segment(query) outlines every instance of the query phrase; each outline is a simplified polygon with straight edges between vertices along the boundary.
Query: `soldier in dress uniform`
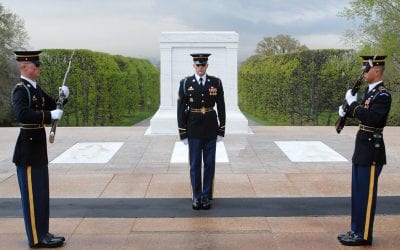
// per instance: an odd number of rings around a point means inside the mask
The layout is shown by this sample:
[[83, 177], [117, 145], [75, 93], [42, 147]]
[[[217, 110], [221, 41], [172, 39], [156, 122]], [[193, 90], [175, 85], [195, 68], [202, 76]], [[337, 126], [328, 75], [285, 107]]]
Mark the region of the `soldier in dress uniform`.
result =
[[373, 227], [376, 204], [378, 179], [383, 166], [386, 162], [385, 145], [383, 139], [383, 130], [386, 124], [391, 105], [391, 95], [385, 87], [382, 79], [384, 71], [385, 59], [386, 56], [362, 56], [364, 66], [371, 65], [372, 67], [368, 71], [364, 73], [364, 79], [368, 86], [362, 99], [361, 104], [357, 102], [357, 93], [353, 96], [350, 89], [348, 90], [345, 97], [349, 107], [346, 113], [341, 106], [339, 109], [339, 115], [343, 117], [344, 115], [358, 119], [360, 122], [358, 132], [356, 136], [355, 147], [354, 153], [352, 159], [352, 183], [351, 202], [352, 206], [351, 215], [351, 230], [346, 233], [338, 234], [338, 240], [344, 245], [348, 245], [352, 246], [361, 245], [371, 245], [373, 238]]
[[[48, 162], [45, 127], [45, 124], [50, 124], [52, 120], [61, 118], [62, 114], [62, 109], [56, 109], [56, 100], [47, 95], [36, 81], [40, 74], [42, 64], [39, 58], [40, 51], [15, 51], [17, 63], [21, 74], [19, 83], [16, 84], [12, 91], [11, 96], [13, 112], [21, 127], [14, 151], [13, 161], [16, 165], [18, 180], [21, 194], [21, 198], [26, 232], [30, 247], [44, 247], [48, 248], [53, 247], [59, 247], [63, 245], [65, 238], [60, 236], [55, 236], [49, 232], [49, 185]], [[58, 90], [64, 92], [64, 96], [68, 97], [69, 91], [67, 87], [63, 86]]]
[[[195, 70], [195, 74], [184, 78], [180, 82], [177, 107], [177, 114], [179, 134], [180, 138], [185, 144], [189, 144], [190, 175], [193, 197], [192, 204], [192, 208], [196, 210], [201, 209], [210, 209], [213, 196], [213, 186], [215, 170], [216, 145], [217, 141], [221, 141], [225, 134], [225, 110], [224, 93], [221, 79], [205, 74], [208, 67], [208, 57], [212, 54], [204, 53], [191, 54], [194, 62], [193, 66]], [[202, 159], [204, 163], [203, 181], [202, 178]], [[213, 109], [216, 104], [217, 110]]]

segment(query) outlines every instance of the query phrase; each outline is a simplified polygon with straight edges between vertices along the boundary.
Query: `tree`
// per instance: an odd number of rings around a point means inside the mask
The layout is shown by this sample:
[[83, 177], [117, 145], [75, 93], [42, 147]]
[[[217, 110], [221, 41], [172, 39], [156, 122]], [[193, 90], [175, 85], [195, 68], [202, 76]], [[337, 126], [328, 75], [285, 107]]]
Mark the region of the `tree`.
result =
[[400, 75], [399, 77], [400, 66], [400, 0], [352, 0], [349, 8], [345, 8], [341, 15], [349, 19], [358, 21], [356, 28], [347, 32], [346, 36], [351, 42], [359, 44], [360, 54], [369, 55], [382, 54], [387, 55], [385, 70], [385, 84], [387, 88], [391, 90], [392, 96], [392, 106], [388, 120], [389, 124], [400, 125]]
[[13, 50], [22, 49], [27, 45], [28, 35], [24, 28], [24, 24], [23, 20], [16, 15], [11, 13], [4, 9], [0, 2], [0, 49], [1, 55], [9, 58], [13, 56]]
[[[351, 41], [359, 44], [363, 51], [368, 52], [371, 54], [384, 53], [389, 56], [395, 55], [400, 56], [400, 0], [353, 0], [350, 4], [351, 7], [345, 8], [341, 15], [350, 20], [361, 20], [358, 24], [355, 29], [347, 31], [346, 37]], [[398, 64], [395, 60], [394, 63]]]
[[305, 45], [301, 45], [299, 41], [295, 39], [288, 35], [284, 35], [280, 34], [275, 37], [266, 37], [261, 41], [257, 44], [256, 51], [257, 54], [262, 55], [273, 55], [290, 53], [291, 52], [307, 50], [308, 49]]
[[18, 74], [13, 58], [13, 50], [21, 49], [27, 44], [28, 36], [24, 29], [23, 21], [13, 14], [4, 9], [0, 2], [0, 126], [7, 126], [11, 125], [13, 120], [11, 115], [10, 94], [13, 84], [15, 84], [17, 80]]

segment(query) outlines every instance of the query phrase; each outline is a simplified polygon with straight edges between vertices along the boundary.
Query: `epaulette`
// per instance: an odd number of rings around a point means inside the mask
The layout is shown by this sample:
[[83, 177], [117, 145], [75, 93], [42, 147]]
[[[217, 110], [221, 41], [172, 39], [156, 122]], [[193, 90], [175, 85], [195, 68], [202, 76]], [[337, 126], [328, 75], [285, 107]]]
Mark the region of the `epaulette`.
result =
[[187, 95], [186, 85], [187, 79], [190, 77], [188, 76], [183, 79], [181, 80], [185, 82], [183, 82], [183, 87], [184, 95]]
[[29, 106], [31, 105], [31, 97], [30, 92], [28, 88], [25, 84], [22, 83], [24, 82], [21, 82], [17, 83], [14, 87], [11, 92], [11, 102], [13, 106], [14, 104], [13, 98], [14, 94], [14, 93], [17, 88], [24, 87], [26, 90], [28, 96]]
[[380, 86], [379, 85], [378, 90], [376, 93], [373, 97], [373, 99], [377, 98], [375, 97], [379, 95], [380, 96], [390, 96], [390, 95], [387, 91], [387, 90], [384, 86]]
[[221, 85], [221, 81], [220, 78], [216, 77], [217, 76], [207, 75], [208, 78], [218, 82], [218, 87], [222, 86]]

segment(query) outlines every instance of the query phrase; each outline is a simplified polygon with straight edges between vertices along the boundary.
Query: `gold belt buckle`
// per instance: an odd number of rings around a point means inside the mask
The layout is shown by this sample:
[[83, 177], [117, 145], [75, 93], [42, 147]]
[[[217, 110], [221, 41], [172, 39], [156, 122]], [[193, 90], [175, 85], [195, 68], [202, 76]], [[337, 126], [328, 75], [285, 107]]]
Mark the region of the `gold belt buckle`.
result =
[[206, 112], [206, 108], [203, 106], [201, 109], [201, 113], [204, 115]]

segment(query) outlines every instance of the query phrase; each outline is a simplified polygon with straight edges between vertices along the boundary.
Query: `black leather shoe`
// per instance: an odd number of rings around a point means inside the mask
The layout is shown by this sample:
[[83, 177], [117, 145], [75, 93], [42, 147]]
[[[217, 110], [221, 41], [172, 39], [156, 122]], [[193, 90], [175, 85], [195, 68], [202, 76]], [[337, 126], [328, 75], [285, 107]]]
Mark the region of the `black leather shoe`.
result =
[[61, 236], [56, 236], [51, 233], [47, 233], [47, 236], [54, 239], [60, 240], [64, 242], [65, 241], [65, 237]]
[[355, 232], [351, 230], [345, 233], [342, 233], [338, 234], [337, 239], [339, 240], [344, 237], [353, 235], [354, 233]]
[[52, 238], [48, 235], [46, 235], [39, 243], [33, 246], [33, 248], [55, 248], [63, 246], [64, 242], [60, 239], [56, 239]]
[[194, 199], [192, 203], [192, 209], [197, 210], [199, 210], [201, 206], [201, 203], [199, 199]]
[[206, 198], [205, 197], [202, 201], [202, 209], [207, 210], [211, 208], [211, 203], [210, 199]]
[[338, 240], [344, 245], [351, 246], [369, 245], [373, 244], [372, 243], [372, 241], [369, 241], [365, 240], [361, 237], [356, 234], [352, 234], [352, 235], [345, 236]]

